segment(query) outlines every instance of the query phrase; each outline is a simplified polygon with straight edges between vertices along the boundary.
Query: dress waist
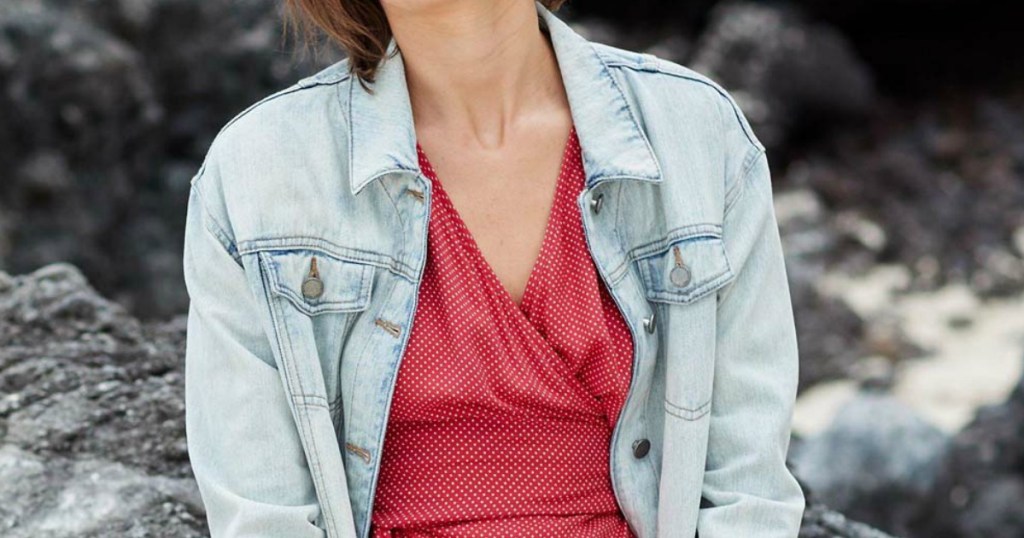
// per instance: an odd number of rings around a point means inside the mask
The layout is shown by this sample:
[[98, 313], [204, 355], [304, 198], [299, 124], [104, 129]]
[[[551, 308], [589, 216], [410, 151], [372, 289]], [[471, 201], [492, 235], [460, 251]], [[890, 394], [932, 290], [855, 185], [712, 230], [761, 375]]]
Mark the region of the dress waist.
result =
[[[609, 477], [610, 430], [606, 422], [597, 420], [584, 421], [532, 416], [482, 420], [428, 421], [397, 422], [390, 425], [385, 443], [383, 469], [378, 486], [388, 490], [373, 507], [373, 521], [381, 530], [399, 521], [412, 528], [427, 528], [462, 522], [470, 522], [474, 531], [481, 531], [482, 520], [500, 513], [502, 518], [493, 522], [496, 528], [523, 529], [523, 518], [542, 516], [537, 521], [550, 533], [553, 521], [564, 518], [566, 528], [580, 530], [580, 517], [588, 521], [587, 525], [609, 525], [612, 529], [623, 524]], [[436, 491], [445, 493], [445, 505], [459, 507], [458, 511], [444, 512], [449, 521], [438, 521]], [[401, 461], [387, 462], [388, 454], [403, 454]], [[377, 536], [397, 536], [401, 534], [380, 534]]]

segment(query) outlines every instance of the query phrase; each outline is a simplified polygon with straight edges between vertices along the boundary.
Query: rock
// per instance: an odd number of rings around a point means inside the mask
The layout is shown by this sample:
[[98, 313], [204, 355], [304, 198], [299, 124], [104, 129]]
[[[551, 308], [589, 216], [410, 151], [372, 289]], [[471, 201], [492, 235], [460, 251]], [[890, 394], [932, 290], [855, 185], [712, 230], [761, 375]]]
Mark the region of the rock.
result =
[[64, 263], [45, 266], [30, 274], [13, 277], [0, 272], [0, 345], [0, 535], [13, 537], [45, 536], [202, 536], [206, 533], [204, 509], [190, 469], [184, 436], [184, 399], [182, 374], [185, 328], [183, 316], [154, 324], [140, 323], [122, 307], [99, 296], [75, 267]]
[[893, 538], [892, 536], [864, 524], [850, 520], [838, 512], [830, 509], [826, 505], [819, 503], [809, 503], [805, 511], [803, 524], [799, 534], [799, 538]]
[[1018, 538], [1024, 528], [1024, 463], [1024, 377], [1022, 377], [1006, 402], [981, 408], [972, 422], [954, 437], [949, 451], [941, 461], [936, 485], [928, 499], [922, 503], [912, 523], [913, 535], [940, 538]]
[[716, 4], [709, 14], [710, 22], [699, 39], [690, 62], [696, 70], [706, 73], [730, 90], [749, 119], [762, 142], [770, 148], [779, 148], [787, 142], [791, 131], [812, 120], [819, 124], [866, 115], [875, 99], [875, 90], [870, 72], [841, 35], [834, 29], [820, 22], [809, 22], [795, 6], [784, 4], [766, 4], [742, 1], [729, 1]]
[[315, 60], [279, 53], [283, 29], [275, 1], [185, 0], [10, 0], [0, 3], [0, 168], [8, 172], [0, 183], [0, 268], [22, 273], [57, 260], [72, 262], [83, 269], [97, 288], [143, 317], [160, 317], [183, 312], [187, 305], [180, 264], [183, 219], [190, 178], [196, 173], [212, 139], [222, 125], [248, 105], [341, 57], [331, 49]]
[[[774, 194], [774, 204], [785, 257], [800, 350], [800, 392], [822, 381], [852, 377], [875, 385], [886, 386], [891, 380], [891, 375], [878, 369], [866, 377], [859, 370], [859, 361], [866, 356], [879, 355], [894, 363], [904, 358], [921, 354], [900, 328], [876, 319], [866, 321], [842, 299], [825, 293], [819, 284], [828, 274], [837, 252], [850, 242], [852, 233], [842, 214], [829, 214], [819, 195], [810, 189], [799, 187], [779, 187]], [[876, 230], [878, 226], [864, 222], [859, 227]], [[865, 236], [874, 233], [862, 232]]]
[[793, 447], [790, 455], [794, 470], [821, 501], [847, 515], [865, 523], [903, 535], [917, 503], [928, 496], [933, 489], [940, 462], [948, 442], [945, 434], [916, 415], [912, 410], [889, 395], [864, 391], [841, 408], [834, 421], [824, 432]]
[[864, 344], [866, 327], [863, 320], [842, 301], [823, 295], [814, 285], [827, 273], [827, 261], [842, 239], [831, 225], [820, 199], [810, 188], [779, 189], [774, 196], [776, 216], [781, 235], [794, 311], [800, 354], [800, 391], [819, 382], [849, 376], [851, 367], [857, 358], [867, 354], [869, 350]]
[[880, 108], [864, 129], [821, 140], [805, 150], [805, 155], [777, 173], [776, 179], [788, 189], [811, 189], [820, 199], [821, 205], [829, 210], [826, 225], [841, 237], [824, 254], [830, 266], [854, 273], [878, 263], [900, 263], [912, 269], [911, 290], [933, 289], [946, 284], [963, 281], [982, 297], [1007, 296], [1024, 290], [1024, 252], [1016, 247], [1018, 230], [1024, 220], [1024, 176], [1016, 163], [1024, 162], [1024, 115], [1021, 98], [954, 96], [927, 101], [919, 100], [909, 107], [891, 103]]
[[58, 537], [148, 536], [177, 537], [200, 537], [205, 535], [205, 530], [193, 515], [203, 510], [198, 490], [190, 479], [152, 476], [120, 464], [86, 457], [76, 460], [59, 457], [43, 458], [10, 445], [0, 446], [0, 475], [6, 480], [0, 487], [0, 531], [8, 538], [25, 538], [43, 535]]
[[17, 239], [16, 246], [0, 238], [0, 266], [16, 269], [36, 268], [52, 260], [74, 261], [89, 268], [104, 285], [114, 283], [113, 259], [106, 254], [108, 234], [122, 224], [123, 211], [136, 191], [134, 180], [141, 173], [140, 162], [152, 163], [152, 144], [163, 112], [144, 66], [144, 59], [128, 44], [102, 30], [60, 12], [29, 2], [16, 1], [0, 4], [0, 94], [0, 168], [6, 172], [0, 184], [0, 214], [6, 214], [0, 232]]

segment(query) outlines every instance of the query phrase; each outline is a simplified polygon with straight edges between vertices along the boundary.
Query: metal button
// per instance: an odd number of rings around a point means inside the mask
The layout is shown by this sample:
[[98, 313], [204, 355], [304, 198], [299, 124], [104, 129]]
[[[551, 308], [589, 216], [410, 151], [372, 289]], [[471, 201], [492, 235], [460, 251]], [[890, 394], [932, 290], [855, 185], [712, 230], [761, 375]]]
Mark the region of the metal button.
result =
[[304, 296], [311, 299], [319, 297], [323, 293], [324, 287], [322, 282], [319, 278], [313, 277], [306, 277], [302, 284], [302, 292]]
[[592, 209], [595, 214], [600, 212], [601, 207], [603, 203], [603, 193], [598, 191], [591, 199], [590, 204]]
[[691, 273], [688, 267], [684, 265], [680, 266], [677, 266], [672, 269], [669, 276], [672, 284], [678, 287], [684, 287], [688, 285], [691, 279]]
[[309, 272], [302, 282], [301, 289], [302, 293], [305, 297], [310, 299], [319, 297], [324, 292], [324, 286], [319, 276], [317, 265], [316, 256], [311, 259]]
[[670, 272], [669, 277], [673, 285], [680, 287], [684, 287], [689, 284], [691, 277], [691, 272], [684, 262], [679, 245], [675, 245], [672, 250], [675, 264], [675, 266]]
[[655, 320], [656, 321], [654, 312], [653, 311], [650, 317], [644, 318], [643, 322], [645, 328], [648, 333], [654, 333], [656, 326]]
[[641, 458], [645, 457], [648, 453], [650, 448], [650, 442], [647, 438], [634, 441], [633, 446], [633, 453], [636, 458]]
[[371, 459], [371, 455], [369, 451], [361, 447], [350, 442], [346, 442], [345, 446], [347, 450], [348, 450], [356, 454], [361, 458], [367, 463], [370, 463]]
[[375, 319], [375, 324], [383, 328], [393, 336], [397, 337], [400, 335], [401, 327], [397, 324], [388, 320], [379, 317]]

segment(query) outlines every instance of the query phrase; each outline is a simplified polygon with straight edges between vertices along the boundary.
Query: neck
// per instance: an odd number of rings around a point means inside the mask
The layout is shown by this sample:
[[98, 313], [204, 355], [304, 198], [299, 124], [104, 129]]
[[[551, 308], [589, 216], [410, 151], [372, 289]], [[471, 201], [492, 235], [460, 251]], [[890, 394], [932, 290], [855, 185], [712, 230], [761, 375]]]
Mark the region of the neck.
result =
[[459, 133], [464, 143], [475, 144], [482, 148], [496, 148], [513, 132], [543, 121], [545, 116], [559, 110], [565, 98], [557, 62], [549, 40], [540, 28], [533, 0], [415, 0], [383, 2], [396, 42], [401, 51], [418, 136], [432, 132]]

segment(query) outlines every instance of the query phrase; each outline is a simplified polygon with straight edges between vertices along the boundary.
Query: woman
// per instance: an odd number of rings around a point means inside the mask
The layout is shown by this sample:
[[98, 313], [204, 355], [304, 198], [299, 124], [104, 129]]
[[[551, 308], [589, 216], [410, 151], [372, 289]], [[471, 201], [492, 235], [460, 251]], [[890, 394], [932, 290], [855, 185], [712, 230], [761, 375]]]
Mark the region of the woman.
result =
[[225, 124], [191, 183], [183, 266], [191, 300], [186, 357], [186, 422], [189, 453], [213, 536], [315, 537], [423, 536], [796, 537], [804, 505], [802, 490], [785, 465], [798, 368], [795, 330], [765, 151], [730, 95], [707, 77], [659, 58], [586, 40], [553, 14], [559, 1], [294, 0], [291, 6], [346, 47], [348, 58], [257, 102]]

